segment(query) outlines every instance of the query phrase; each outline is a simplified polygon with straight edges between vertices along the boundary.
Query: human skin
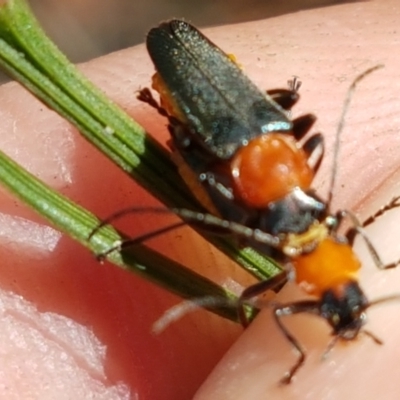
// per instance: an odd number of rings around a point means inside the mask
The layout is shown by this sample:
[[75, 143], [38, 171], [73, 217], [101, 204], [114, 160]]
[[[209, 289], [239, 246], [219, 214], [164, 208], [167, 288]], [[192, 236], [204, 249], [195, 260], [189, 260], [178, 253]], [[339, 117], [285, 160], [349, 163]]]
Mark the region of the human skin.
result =
[[[5, 362], [0, 364], [0, 397], [15, 398], [87, 398], [91, 394], [96, 398], [116, 398], [115, 385], [120, 381], [144, 399], [189, 399], [222, 355], [242, 331], [237, 326], [204, 312], [189, 315], [156, 337], [150, 335], [151, 324], [178, 299], [147, 282], [109, 264], [99, 265], [91, 254], [68, 238], [50, 234], [54, 246], [44, 245], [43, 220], [3, 192], [1, 198], [2, 221], [0, 253], [3, 261], [0, 266], [1, 308], [0, 350]], [[369, 67], [379, 64], [386, 66], [361, 82], [354, 97], [341, 138], [340, 157], [332, 210], [343, 208], [356, 210], [363, 219], [400, 192], [398, 173], [400, 143], [399, 67], [397, 23], [400, 11], [395, 0], [348, 4], [298, 13], [258, 22], [205, 30], [206, 34], [227, 52], [234, 53], [246, 73], [262, 88], [284, 87], [293, 74], [299, 76], [302, 82], [300, 103], [293, 109], [294, 117], [311, 111], [319, 119], [312, 131], [322, 131], [326, 140], [326, 157], [314, 185], [321, 196], [326, 197], [332, 166], [332, 149], [337, 124], [347, 89], [355, 77]], [[364, 336], [346, 346], [336, 345], [326, 362], [319, 359], [331, 337], [322, 320], [306, 316], [288, 318], [288, 325], [308, 351], [308, 359], [291, 386], [282, 388], [277, 382], [295, 360], [295, 355], [271, 319], [271, 310], [267, 308], [236, 342], [197, 394], [196, 399], [323, 398], [351, 398], [353, 394], [366, 398], [395, 398], [398, 392], [398, 320], [400, 302], [370, 310], [367, 327], [386, 343], [380, 347]], [[145, 205], [154, 202], [121, 172], [83, 140], [72, 127], [35, 100], [15, 83], [0, 87], [0, 147], [7, 153], [46, 182], [102, 217], [129, 205]], [[95, 60], [80, 67], [85, 74], [163, 143], [167, 141], [166, 121], [135, 99], [135, 90], [149, 85], [153, 68], [142, 45]], [[188, 229], [156, 241], [157, 248], [221, 283], [247, 285], [252, 280]], [[360, 284], [370, 299], [400, 292], [400, 270], [377, 271], [362, 244], [355, 247], [363, 263]], [[400, 258], [397, 242], [397, 214], [394, 210], [388, 217], [380, 219], [368, 232], [386, 262]], [[159, 220], [146, 216], [122, 222], [122, 229], [135, 235]], [[296, 287], [289, 286], [278, 296], [281, 303], [305, 296]], [[38, 223], [26, 227], [17, 216]], [[97, 341], [107, 348], [103, 357]], [[18, 300], [9, 293], [21, 295], [24, 301]]]

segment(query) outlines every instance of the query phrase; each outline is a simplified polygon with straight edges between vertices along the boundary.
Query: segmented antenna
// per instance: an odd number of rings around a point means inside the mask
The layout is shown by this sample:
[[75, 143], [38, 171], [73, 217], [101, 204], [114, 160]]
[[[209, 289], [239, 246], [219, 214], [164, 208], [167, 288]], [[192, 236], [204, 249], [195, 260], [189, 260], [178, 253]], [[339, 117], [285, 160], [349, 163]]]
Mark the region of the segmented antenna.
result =
[[347, 114], [349, 110], [349, 106], [353, 96], [358, 83], [373, 72], [384, 67], [384, 65], [380, 64], [366, 70], [356, 77], [348, 89], [337, 128], [335, 138], [333, 158], [333, 164], [328, 196], [327, 203], [328, 207], [330, 207], [336, 182], [337, 171], [338, 165], [338, 158], [340, 147], [340, 137], [345, 125], [345, 121]]

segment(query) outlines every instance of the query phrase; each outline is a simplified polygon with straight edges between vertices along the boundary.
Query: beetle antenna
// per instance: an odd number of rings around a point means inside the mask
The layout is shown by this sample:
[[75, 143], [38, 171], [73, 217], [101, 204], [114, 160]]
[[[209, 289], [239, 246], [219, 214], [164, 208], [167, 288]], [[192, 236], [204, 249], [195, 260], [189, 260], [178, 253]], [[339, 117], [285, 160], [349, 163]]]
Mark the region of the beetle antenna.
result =
[[185, 300], [174, 306], [165, 311], [163, 315], [153, 324], [152, 329], [152, 333], [157, 335], [162, 333], [167, 327], [181, 319], [185, 316], [191, 313], [200, 309], [205, 309], [213, 307], [218, 307], [237, 308], [238, 300], [233, 298], [229, 300], [230, 299], [224, 298], [218, 298], [214, 296], [207, 296], [200, 298], [194, 298], [189, 300]]
[[366, 70], [356, 77], [350, 86], [347, 92], [342, 111], [337, 128], [335, 138], [334, 150], [333, 157], [333, 164], [331, 177], [330, 182], [327, 203], [330, 207], [336, 182], [338, 164], [338, 159], [340, 147], [340, 137], [342, 133], [344, 127], [347, 114], [349, 110], [349, 106], [353, 96], [356, 88], [359, 82], [363, 80], [366, 76], [379, 69], [383, 68], [383, 64], [379, 64]]
[[384, 303], [389, 302], [396, 300], [400, 300], [400, 294], [393, 294], [391, 295], [390, 295], [376, 299], [370, 302], [369, 303], [367, 308]]

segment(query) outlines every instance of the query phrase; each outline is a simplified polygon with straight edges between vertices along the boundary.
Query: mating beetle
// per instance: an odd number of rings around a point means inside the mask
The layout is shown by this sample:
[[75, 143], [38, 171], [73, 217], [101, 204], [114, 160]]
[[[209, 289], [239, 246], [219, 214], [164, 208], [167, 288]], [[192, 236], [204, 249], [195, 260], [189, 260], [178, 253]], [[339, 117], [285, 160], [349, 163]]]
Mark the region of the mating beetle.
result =
[[[297, 360], [281, 381], [288, 384], [305, 359], [305, 353], [300, 344], [284, 326], [280, 317], [304, 312], [322, 316], [332, 327], [334, 338], [329, 348], [339, 339], [351, 340], [357, 336], [365, 322], [365, 310], [372, 305], [394, 297], [369, 302], [358, 284], [358, 274], [361, 264], [352, 247], [354, 236], [359, 232], [366, 241], [374, 262], [381, 269], [394, 267], [397, 263], [384, 265], [362, 229], [387, 210], [399, 206], [397, 197], [362, 225], [350, 211], [341, 210], [334, 214], [329, 211], [330, 198], [325, 202], [312, 190], [311, 185], [323, 157], [323, 137], [319, 134], [303, 139], [316, 119], [310, 114], [291, 120], [288, 112], [298, 99], [296, 79], [289, 89], [280, 89], [263, 93], [247, 78], [231, 56], [227, 55], [190, 24], [180, 20], [172, 20], [150, 30], [147, 37], [147, 48], [156, 69], [152, 86], [160, 95], [160, 104], [153, 98], [149, 89], [140, 90], [139, 98], [156, 108], [158, 112], [168, 118], [173, 156], [185, 181], [210, 214], [201, 214], [185, 210], [173, 210], [189, 222], [203, 221], [204, 229], [222, 228], [234, 234], [245, 244], [253, 246], [272, 256], [286, 267], [278, 277], [248, 287], [241, 296], [239, 311], [243, 324], [247, 324], [243, 309], [244, 301], [266, 290], [276, 288], [288, 279], [290, 271], [295, 271], [296, 280], [315, 298], [274, 307], [274, 313], [277, 323], [285, 336], [300, 354]], [[336, 233], [344, 216], [350, 218], [354, 226], [343, 236]], [[350, 90], [354, 90], [356, 83], [372, 69], [357, 77]], [[377, 343], [381, 342], [370, 334]]]

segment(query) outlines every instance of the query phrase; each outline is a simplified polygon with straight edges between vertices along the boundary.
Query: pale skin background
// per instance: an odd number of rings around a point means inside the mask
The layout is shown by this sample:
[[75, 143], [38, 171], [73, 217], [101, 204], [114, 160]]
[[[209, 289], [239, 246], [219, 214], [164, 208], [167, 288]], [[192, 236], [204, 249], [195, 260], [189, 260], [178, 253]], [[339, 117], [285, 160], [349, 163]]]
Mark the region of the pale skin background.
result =
[[[267, 308], [242, 336], [240, 327], [203, 312], [187, 316], [156, 338], [150, 334], [151, 324], [178, 299], [136, 277], [107, 264], [100, 266], [89, 252], [67, 238], [45, 229], [45, 222], [10, 196], [1, 192], [0, 250], [2, 262], [0, 266], [0, 398], [14, 399], [125, 398], [127, 386], [133, 399], [189, 399], [236, 338], [240, 337], [198, 392], [195, 399], [330, 399], [359, 397], [365, 399], [397, 399], [400, 387], [399, 346], [400, 302], [370, 310], [368, 328], [385, 341], [384, 346], [378, 346], [366, 337], [344, 346], [338, 345], [324, 363], [319, 359], [330, 339], [324, 322], [303, 315], [289, 320], [288, 324], [308, 350], [309, 359], [291, 386], [282, 388], [276, 383], [296, 358], [273, 322]], [[234, 53], [249, 76], [262, 88], [283, 87], [292, 75], [299, 75], [303, 83], [300, 103], [294, 108], [294, 116], [311, 111], [319, 117], [314, 131], [322, 131], [326, 139], [327, 153], [316, 181], [318, 192], [325, 196], [331, 169], [330, 149], [346, 90], [356, 76], [367, 68], [382, 63], [386, 67], [363, 80], [355, 95], [342, 139], [337, 188], [332, 209], [352, 208], [364, 218], [400, 192], [398, 171], [400, 146], [399, 55], [400, 34], [398, 30], [400, 7], [395, 0], [384, 0], [340, 5], [237, 26], [227, 26], [206, 31], [207, 35], [225, 50]], [[15, 83], [0, 87], [0, 147], [39, 177], [100, 216], [105, 216], [125, 206], [154, 203], [121, 172], [89, 146], [68, 124], [35, 100]], [[143, 47], [139, 46], [95, 60], [82, 66], [82, 71], [162, 142], [167, 140], [165, 121], [135, 99], [135, 90], [149, 84], [153, 68]], [[247, 286], [252, 280], [187, 229], [156, 241], [156, 245], [178, 260], [227, 285], [235, 281]], [[400, 270], [376, 271], [362, 245], [356, 248], [364, 262], [360, 282], [370, 299], [400, 291]], [[398, 213], [393, 212], [368, 231], [386, 262], [400, 257]], [[147, 216], [122, 222], [121, 227], [134, 235], [159, 224]], [[292, 287], [287, 287], [278, 298], [282, 301], [305, 296]]]

